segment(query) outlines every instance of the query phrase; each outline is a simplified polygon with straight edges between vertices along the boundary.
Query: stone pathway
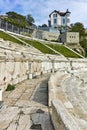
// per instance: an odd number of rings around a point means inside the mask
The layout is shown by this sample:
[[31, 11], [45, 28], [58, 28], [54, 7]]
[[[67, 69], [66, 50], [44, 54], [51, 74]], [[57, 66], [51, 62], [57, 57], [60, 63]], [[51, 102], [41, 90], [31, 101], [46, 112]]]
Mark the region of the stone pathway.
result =
[[4, 105], [4, 106], [0, 111], [0, 130], [54, 130], [54, 129], [51, 122], [49, 113], [49, 109], [47, 105], [47, 83], [49, 75], [44, 75], [43, 77], [35, 78], [37, 79], [27, 80], [16, 85], [16, 89], [15, 90], [11, 92], [7, 92], [5, 91], [3, 95]]

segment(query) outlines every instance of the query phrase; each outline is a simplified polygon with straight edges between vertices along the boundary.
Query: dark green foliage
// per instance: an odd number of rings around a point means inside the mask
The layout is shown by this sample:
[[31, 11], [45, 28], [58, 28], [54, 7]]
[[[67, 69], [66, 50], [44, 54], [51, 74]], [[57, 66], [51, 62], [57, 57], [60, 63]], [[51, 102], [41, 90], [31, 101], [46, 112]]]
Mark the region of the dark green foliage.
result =
[[87, 39], [85, 38], [83, 38], [80, 42], [80, 44], [83, 48], [85, 51], [85, 55], [87, 58]]
[[25, 20], [26, 19], [25, 16], [19, 14], [15, 12], [9, 12], [5, 13], [8, 15], [8, 18], [18, 19], [21, 20]]
[[11, 91], [15, 89], [15, 85], [8, 84], [6, 91]]
[[57, 40], [51, 40], [51, 42], [57, 42]]
[[8, 17], [6, 19], [7, 21], [13, 24], [18, 26], [19, 27], [26, 27], [26, 23], [27, 25], [26, 21], [26, 17], [21, 15], [14, 12], [8, 12], [6, 13]]
[[75, 23], [73, 26], [72, 24], [71, 32], [79, 32], [80, 38], [82, 38], [80, 37], [85, 35], [85, 29], [83, 24], [79, 22]]
[[83, 48], [85, 52], [85, 56], [87, 57], [87, 42], [85, 30], [84, 25], [81, 23], [78, 22], [73, 25], [72, 26], [71, 31], [74, 32], [79, 32], [80, 38], [80, 44], [82, 48]]
[[27, 24], [30, 25], [31, 25], [35, 22], [33, 17], [31, 16], [33, 15], [28, 14], [26, 17]]
[[47, 27], [47, 24], [42, 24], [42, 27]]
[[29, 27], [35, 22], [33, 17], [31, 17], [33, 16], [29, 14], [26, 16], [24, 16], [15, 12], [7, 12], [6, 15], [7, 13], [7, 17], [3, 18], [10, 23], [15, 25], [19, 27], [23, 27], [28, 28]]

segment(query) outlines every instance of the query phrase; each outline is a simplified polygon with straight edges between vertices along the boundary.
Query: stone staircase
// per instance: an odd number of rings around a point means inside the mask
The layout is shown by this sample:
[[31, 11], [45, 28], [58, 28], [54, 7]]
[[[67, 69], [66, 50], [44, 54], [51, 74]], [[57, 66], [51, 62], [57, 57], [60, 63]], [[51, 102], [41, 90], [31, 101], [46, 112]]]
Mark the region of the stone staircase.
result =
[[40, 76], [36, 78], [30, 80], [26, 80], [16, 85], [16, 86], [15, 90], [8, 92], [10, 91], [4, 91], [3, 96], [4, 106], [5, 106], [0, 112], [0, 130], [54, 130], [50, 117], [49, 109], [47, 101], [48, 101], [47, 98], [48, 93], [47, 92], [47, 85], [48, 79], [50, 75], [51, 74], [47, 74]]

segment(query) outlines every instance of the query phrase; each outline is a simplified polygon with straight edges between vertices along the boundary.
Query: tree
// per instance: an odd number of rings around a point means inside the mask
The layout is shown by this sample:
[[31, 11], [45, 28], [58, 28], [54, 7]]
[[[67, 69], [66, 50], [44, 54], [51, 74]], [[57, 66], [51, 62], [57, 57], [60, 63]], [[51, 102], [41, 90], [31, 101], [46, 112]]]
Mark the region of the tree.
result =
[[6, 21], [10, 22], [10, 23], [18, 26], [19, 27], [26, 27], [26, 17], [15, 12], [8, 12], [6, 13], [8, 17], [7, 16]]
[[35, 21], [31, 14], [29, 14], [26, 16], [26, 20], [29, 25], [32, 25]]
[[71, 32], [79, 32], [80, 38], [82, 38], [80, 37], [85, 35], [85, 29], [83, 24], [79, 22], [75, 23], [71, 28]]
[[61, 35], [63, 27], [62, 26], [58, 26], [58, 29]]
[[47, 24], [42, 24], [42, 27], [47, 27]]
[[16, 19], [20, 21], [25, 21], [26, 19], [26, 17], [15, 12], [8, 12], [6, 13], [8, 17], [9, 18]]
[[87, 39], [85, 38], [84, 37], [82, 41], [80, 41], [80, 45], [81, 45], [85, 52], [85, 56], [87, 57]]

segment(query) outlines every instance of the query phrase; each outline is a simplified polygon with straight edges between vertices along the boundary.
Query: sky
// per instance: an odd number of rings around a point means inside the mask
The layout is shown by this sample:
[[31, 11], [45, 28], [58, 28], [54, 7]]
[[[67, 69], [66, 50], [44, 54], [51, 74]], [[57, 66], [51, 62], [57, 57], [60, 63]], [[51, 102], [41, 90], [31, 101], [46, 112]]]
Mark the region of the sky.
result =
[[58, 11], [65, 12], [68, 8], [71, 13], [70, 20], [71, 18], [71, 23], [74, 23], [79, 22], [83, 23], [86, 28], [87, 28], [87, 0], [0, 0], [0, 14], [5, 14], [7, 12], [12, 11], [16, 12], [25, 16], [28, 14], [31, 14], [35, 20], [35, 24], [37, 25], [48, 24], [49, 15], [52, 11], [56, 10]]

